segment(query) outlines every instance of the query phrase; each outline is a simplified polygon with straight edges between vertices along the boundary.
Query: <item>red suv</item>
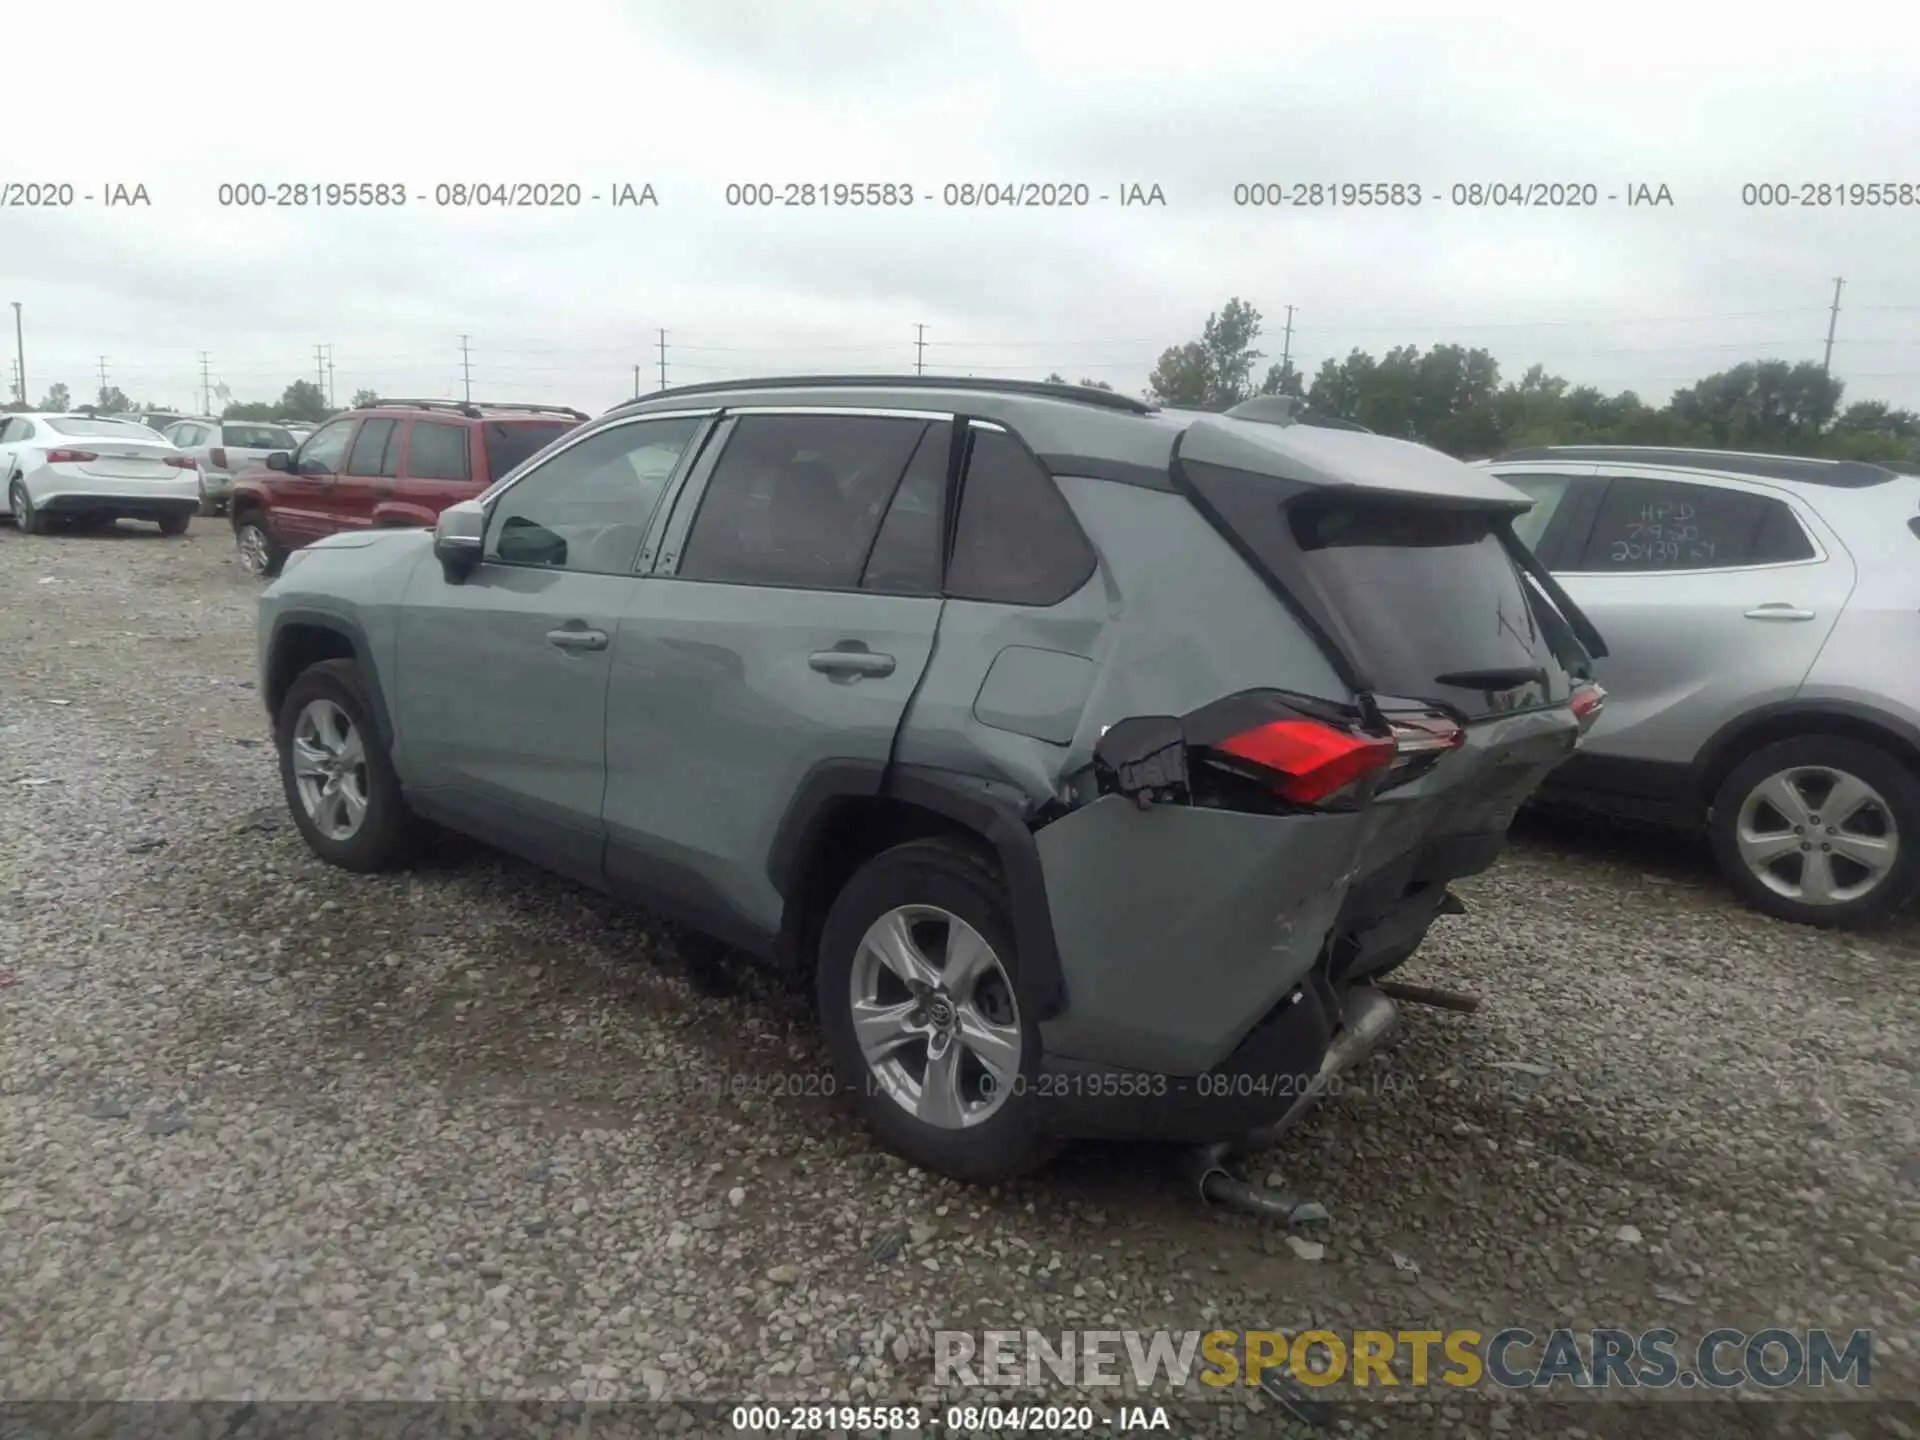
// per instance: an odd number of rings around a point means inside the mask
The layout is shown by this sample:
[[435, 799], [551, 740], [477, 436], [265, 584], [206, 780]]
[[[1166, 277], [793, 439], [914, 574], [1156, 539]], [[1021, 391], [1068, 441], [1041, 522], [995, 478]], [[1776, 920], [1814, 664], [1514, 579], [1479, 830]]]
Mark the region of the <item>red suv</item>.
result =
[[590, 417], [568, 407], [423, 400], [387, 400], [340, 415], [317, 428], [294, 451], [269, 454], [265, 468], [244, 473], [234, 481], [230, 515], [240, 559], [248, 571], [265, 577], [277, 573], [288, 552], [334, 532], [379, 527], [430, 527], [445, 507], [474, 496], [519, 464]]

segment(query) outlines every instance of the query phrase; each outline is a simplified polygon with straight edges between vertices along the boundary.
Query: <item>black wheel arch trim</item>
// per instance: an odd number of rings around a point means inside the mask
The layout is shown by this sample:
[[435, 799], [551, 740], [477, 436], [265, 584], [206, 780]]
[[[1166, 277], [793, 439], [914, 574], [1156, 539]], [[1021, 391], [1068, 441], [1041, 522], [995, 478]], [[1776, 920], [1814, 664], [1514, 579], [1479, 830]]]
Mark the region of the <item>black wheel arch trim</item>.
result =
[[1838, 720], [1883, 733], [1907, 752], [1895, 757], [1920, 764], [1920, 727], [1867, 705], [1853, 701], [1815, 698], [1781, 701], [1752, 710], [1725, 725], [1701, 749], [1692, 766], [1694, 788], [1703, 804], [1710, 805], [1714, 797], [1710, 792], [1738, 762], [1738, 755], [1755, 732], [1782, 722], [1805, 721], [1813, 723]]
[[277, 725], [278, 716], [267, 688], [284, 631], [291, 626], [299, 625], [332, 631], [348, 641], [374, 710], [372, 718], [382, 748], [391, 751], [395, 739], [388, 707], [368, 637], [358, 621], [334, 611], [315, 608], [294, 607], [277, 612], [272, 621], [266, 653], [266, 664], [260, 679], [263, 701], [269, 708], [270, 722]]
[[892, 799], [939, 814], [976, 835], [991, 848], [1003, 873], [1019, 956], [1020, 1003], [1039, 1021], [1054, 1018], [1064, 1006], [1064, 987], [1038, 847], [1024, 813], [1011, 802], [993, 795], [985, 779], [927, 767], [858, 760], [833, 760], [816, 765], [798, 788], [775, 834], [768, 861], [768, 876], [783, 898], [790, 899], [804, 881], [807, 865], [840, 803], [850, 799]]

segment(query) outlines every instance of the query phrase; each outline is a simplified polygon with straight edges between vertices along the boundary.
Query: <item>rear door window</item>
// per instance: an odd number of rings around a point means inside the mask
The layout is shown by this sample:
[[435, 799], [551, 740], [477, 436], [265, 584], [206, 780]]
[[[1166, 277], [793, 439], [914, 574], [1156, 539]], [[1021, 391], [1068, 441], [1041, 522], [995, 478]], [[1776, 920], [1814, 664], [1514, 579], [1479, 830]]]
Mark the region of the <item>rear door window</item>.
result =
[[948, 421], [929, 425], [893, 497], [870, 552], [861, 583], [863, 589], [897, 594], [938, 595], [941, 587], [943, 519], [953, 427]]
[[[285, 429], [271, 425], [226, 423], [221, 428], [221, 444], [227, 447], [270, 451], [289, 450], [295, 448], [295, 437]], [[208, 437], [204, 427], [196, 431], [196, 443], [203, 443]]]
[[347, 474], [365, 477], [392, 477], [398, 474], [398, 421], [386, 418], [374, 418], [364, 422], [354, 443], [345, 468]]
[[1813, 560], [1817, 550], [1785, 501], [1751, 492], [1713, 485], [1623, 475], [1610, 480], [1576, 567], [1579, 571], [1609, 573], [1672, 573]]
[[716, 463], [675, 572], [682, 578], [808, 589], [857, 589], [881, 521], [929, 422], [914, 418], [783, 414], [742, 416]]
[[451, 481], [465, 481], [471, 479], [468, 429], [464, 426], [417, 420], [413, 422], [406, 469], [412, 477], [419, 479]]
[[1049, 475], [1019, 441], [1006, 431], [971, 426], [953, 553], [946, 579], [946, 593], [955, 598], [1034, 606], [1056, 605], [1080, 588], [1094, 573], [1096, 554]]

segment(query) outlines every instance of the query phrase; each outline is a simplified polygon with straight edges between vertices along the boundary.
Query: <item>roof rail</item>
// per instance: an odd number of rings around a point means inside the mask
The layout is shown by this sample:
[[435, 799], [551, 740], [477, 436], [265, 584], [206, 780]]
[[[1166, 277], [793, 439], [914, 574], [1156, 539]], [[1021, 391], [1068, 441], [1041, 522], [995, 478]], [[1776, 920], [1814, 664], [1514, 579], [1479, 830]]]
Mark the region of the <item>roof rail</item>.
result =
[[1697, 448], [1597, 444], [1529, 447], [1497, 455], [1491, 463], [1554, 461], [1573, 463], [1625, 463], [1694, 470], [1709, 470], [1760, 478], [1802, 482], [1840, 489], [1868, 488], [1893, 481], [1897, 472], [1885, 465], [1858, 461]]
[[589, 420], [590, 416], [572, 407], [514, 402], [483, 402], [472, 402], [475, 407], [482, 410], [495, 410], [520, 411], [541, 414], [552, 414], [566, 416], [583, 422]]
[[699, 395], [788, 388], [869, 388], [967, 390], [1065, 400], [1141, 415], [1156, 413], [1156, 407], [1135, 398], [1092, 387], [1069, 384], [988, 377], [946, 377], [917, 374], [895, 375], [854, 375], [822, 374], [717, 381], [669, 388], [615, 406], [608, 414], [665, 399], [691, 398]]
[[480, 418], [480, 411], [470, 403], [438, 399], [382, 398], [365, 405], [354, 407], [361, 410], [387, 408], [414, 408], [456, 413], [468, 418]]

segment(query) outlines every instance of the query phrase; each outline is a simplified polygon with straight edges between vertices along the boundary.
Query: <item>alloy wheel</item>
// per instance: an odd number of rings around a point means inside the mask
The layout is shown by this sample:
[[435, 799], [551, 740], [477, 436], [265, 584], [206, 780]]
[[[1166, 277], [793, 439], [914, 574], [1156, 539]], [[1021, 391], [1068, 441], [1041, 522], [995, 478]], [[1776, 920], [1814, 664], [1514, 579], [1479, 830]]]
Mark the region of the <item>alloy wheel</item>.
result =
[[237, 551], [243, 567], [249, 574], [264, 575], [269, 567], [270, 561], [269, 545], [265, 534], [257, 524], [250, 522], [241, 527], [236, 538]]
[[1898, 859], [1900, 840], [1891, 805], [1877, 790], [1855, 775], [1828, 766], [1799, 766], [1774, 773], [1755, 786], [1743, 800], [1734, 828], [1735, 843], [1742, 860], [1758, 881], [1780, 896], [1811, 906], [1843, 905], [1862, 899], [1886, 880]]
[[876, 1086], [890, 1099], [924, 1123], [944, 1130], [976, 1126], [995, 1114], [1018, 1085], [1022, 1050], [1021, 1029], [1013, 986], [1006, 969], [984, 936], [957, 916], [937, 906], [909, 905], [889, 910], [869, 927], [855, 955], [849, 978], [852, 1027]]
[[346, 712], [331, 700], [320, 698], [307, 703], [296, 718], [291, 741], [291, 764], [297, 792], [308, 819], [324, 838], [337, 842], [350, 841], [359, 830], [368, 809], [367, 759], [361, 735]]

